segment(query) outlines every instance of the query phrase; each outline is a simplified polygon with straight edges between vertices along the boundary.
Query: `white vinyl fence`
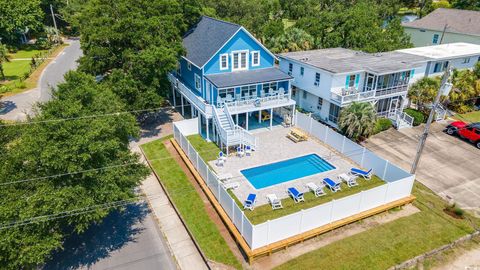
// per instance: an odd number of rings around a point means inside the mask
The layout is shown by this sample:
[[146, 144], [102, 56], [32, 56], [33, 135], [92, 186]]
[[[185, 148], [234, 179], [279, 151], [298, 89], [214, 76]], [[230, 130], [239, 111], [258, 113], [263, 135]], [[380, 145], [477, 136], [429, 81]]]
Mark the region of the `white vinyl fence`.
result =
[[372, 168], [375, 174], [385, 180], [386, 184], [320, 205], [253, 226], [244, 214], [220, 183], [216, 175], [201, 158], [174, 123], [174, 137], [189, 158], [248, 244], [252, 250], [322, 226], [370, 209], [410, 196], [414, 181], [414, 176], [398, 167], [379, 157], [364, 147], [359, 145], [322, 124], [305, 114], [296, 113], [296, 125], [351, 159], [364, 168]]

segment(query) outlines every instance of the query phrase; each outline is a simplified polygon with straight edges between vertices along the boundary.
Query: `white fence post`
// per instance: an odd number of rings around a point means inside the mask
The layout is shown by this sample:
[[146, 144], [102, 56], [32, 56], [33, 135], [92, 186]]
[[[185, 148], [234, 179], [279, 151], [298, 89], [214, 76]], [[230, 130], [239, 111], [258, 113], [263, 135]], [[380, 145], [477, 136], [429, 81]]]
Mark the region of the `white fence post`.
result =
[[344, 147], [346, 138], [344, 135], [343, 138], [341, 150], [342, 155], [344, 152]]
[[386, 176], [388, 165], [389, 165], [389, 161], [387, 160], [386, 159], [385, 166], [382, 179], [385, 180], [385, 176]]
[[244, 233], [244, 225], [243, 227], [244, 222], [244, 218], [245, 216], [243, 211], [240, 213], [242, 214], [241, 225], [240, 232], [241, 230], [241, 234], [243, 237]]
[[[197, 170], [199, 170], [200, 172], [199, 163], [199, 156], [198, 152], [196, 152], [197, 156], [196, 154], [196, 166]], [[208, 170], [207, 173], [208, 175]]]
[[311, 135], [312, 130], [313, 118], [312, 118], [310, 113], [309, 120], [310, 118], [309, 129], [308, 131]]
[[230, 197], [232, 201], [232, 219], [231, 219], [234, 224], [235, 222], [235, 209], [234, 211], [235, 205], [235, 200], [234, 202], [233, 198]]

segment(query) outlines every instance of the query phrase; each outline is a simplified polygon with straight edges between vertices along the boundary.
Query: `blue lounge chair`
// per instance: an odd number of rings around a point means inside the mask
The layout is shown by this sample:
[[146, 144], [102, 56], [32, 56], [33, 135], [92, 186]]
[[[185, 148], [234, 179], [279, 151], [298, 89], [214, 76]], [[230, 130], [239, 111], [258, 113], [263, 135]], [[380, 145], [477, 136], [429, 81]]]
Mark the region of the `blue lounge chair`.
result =
[[304, 198], [304, 194], [300, 192], [295, 188], [293, 187], [291, 187], [287, 189], [287, 191], [292, 198], [294, 199], [295, 203], [296, 203], [300, 202], [305, 201]]
[[351, 172], [349, 172], [353, 175], [355, 175], [363, 177], [365, 179], [370, 180], [372, 175], [372, 169], [366, 171], [359, 169], [355, 168], [351, 168]]
[[336, 192], [340, 190], [341, 190], [340, 183], [338, 183], [329, 178], [324, 178], [323, 182], [332, 192]]
[[246, 200], [245, 201], [244, 205], [244, 209], [248, 209], [252, 211], [254, 210], [254, 205], [256, 201], [256, 194], [251, 194], [253, 193], [249, 194]]
[[251, 146], [249, 145], [247, 145], [245, 149], [245, 152], [246, 156], [251, 156], [252, 150]]

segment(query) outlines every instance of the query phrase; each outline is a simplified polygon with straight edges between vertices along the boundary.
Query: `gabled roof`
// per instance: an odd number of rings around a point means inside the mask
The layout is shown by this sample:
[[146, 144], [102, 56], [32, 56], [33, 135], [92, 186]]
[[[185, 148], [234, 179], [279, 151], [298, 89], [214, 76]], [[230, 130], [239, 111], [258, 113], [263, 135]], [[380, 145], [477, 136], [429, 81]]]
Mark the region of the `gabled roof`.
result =
[[186, 58], [198, 67], [203, 67], [216, 52], [221, 49], [224, 45], [241, 27], [240, 25], [223, 21], [206, 16], [202, 16], [200, 21], [186, 33], [183, 39], [183, 45], [186, 50]]
[[442, 31], [447, 23], [446, 33], [447, 32], [480, 36], [480, 11], [453, 9], [438, 8], [426, 16], [421, 19], [401, 24], [406, 27], [425, 29], [431, 30]]
[[358, 72], [368, 71], [378, 74], [382, 74], [401, 71], [411, 69], [419, 66], [430, 59], [422, 56], [404, 53], [395, 51], [382, 53], [368, 53], [342, 48], [329, 48], [327, 49], [322, 49], [284, 53], [280, 54], [282, 58], [290, 59], [316, 67], [327, 71], [336, 74]]
[[236, 86], [245, 85], [255, 84], [264, 82], [268, 82], [294, 79], [290, 76], [277, 68], [273, 67], [271, 68], [267, 68], [227, 73], [214, 74], [205, 76], [208, 80], [218, 88], [232, 87]]

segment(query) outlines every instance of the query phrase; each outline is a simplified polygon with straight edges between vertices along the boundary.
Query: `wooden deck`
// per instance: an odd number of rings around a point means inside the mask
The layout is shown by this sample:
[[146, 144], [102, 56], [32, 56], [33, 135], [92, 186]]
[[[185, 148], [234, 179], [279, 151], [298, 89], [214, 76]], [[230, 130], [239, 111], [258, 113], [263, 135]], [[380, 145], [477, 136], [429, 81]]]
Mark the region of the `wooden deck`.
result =
[[415, 196], [411, 195], [402, 199], [368, 210], [314, 229], [308, 231], [268, 245], [263, 247], [252, 250], [247, 243], [213, 194], [203, 180], [200, 175], [176, 141], [172, 137], [171, 142], [193, 175], [200, 186], [235, 239], [243, 251], [247, 258], [249, 265], [256, 258], [261, 256], [268, 255], [275, 251], [288, 248], [288, 247], [332, 230], [377, 214], [393, 208], [405, 205], [412, 202], [415, 198]]

